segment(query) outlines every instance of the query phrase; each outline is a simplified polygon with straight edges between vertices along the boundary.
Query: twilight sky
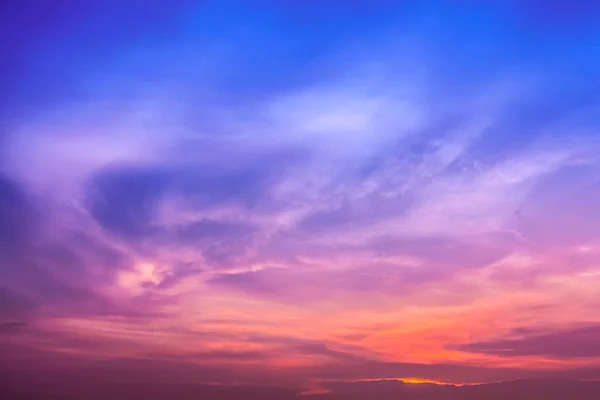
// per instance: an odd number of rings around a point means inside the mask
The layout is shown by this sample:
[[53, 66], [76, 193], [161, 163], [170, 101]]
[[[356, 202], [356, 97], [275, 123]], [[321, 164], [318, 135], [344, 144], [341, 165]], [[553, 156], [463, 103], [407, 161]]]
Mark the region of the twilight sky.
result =
[[24, 0], [3, 6], [0, 78], [0, 341], [4, 370], [41, 372], [48, 369], [129, 370], [128, 379], [192, 383], [255, 384], [326, 389], [333, 383], [393, 378], [454, 383], [478, 383], [525, 378], [600, 379], [600, 2], [592, 0], [320, 1], [128, 1]]

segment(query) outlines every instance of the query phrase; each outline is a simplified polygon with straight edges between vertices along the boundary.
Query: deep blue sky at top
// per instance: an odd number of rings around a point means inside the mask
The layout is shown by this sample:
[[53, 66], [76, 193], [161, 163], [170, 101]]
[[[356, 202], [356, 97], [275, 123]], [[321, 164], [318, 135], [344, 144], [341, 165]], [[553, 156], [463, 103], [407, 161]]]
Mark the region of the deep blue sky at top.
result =
[[[450, 104], [498, 82], [516, 80], [526, 73], [532, 88], [524, 89], [518, 105], [505, 110], [483, 142], [472, 146], [493, 158], [533, 140], [547, 127], [574, 116], [572, 112], [596, 101], [600, 87], [600, 3], [596, 1], [364, 1], [76, 1], [66, 0], [54, 2], [27, 0], [4, 5], [3, 24], [4, 36], [10, 39], [2, 43], [2, 136], [17, 134], [19, 126], [26, 121], [82, 103], [139, 96], [144, 91], [174, 85], [186, 117], [179, 122], [193, 126], [211, 126], [213, 116], [207, 105], [216, 104], [219, 108], [252, 113], [254, 103], [269, 101], [297, 88], [326, 84], [344, 75], [346, 66], [369, 62], [369, 57], [391, 62], [389, 85], [395, 85], [394, 68], [403, 67], [396, 74], [428, 72], [427, 89], [428, 102]], [[169, 136], [171, 132], [165, 130], [158, 135]]]
[[34, 109], [49, 102], [74, 100], [86, 94], [81, 82], [84, 77], [115, 69], [114, 60], [132, 51], [147, 50], [147, 56], [126, 66], [127, 71], [136, 79], [177, 62], [156, 51], [182, 41], [199, 49], [219, 43], [231, 47], [237, 55], [237, 64], [226, 73], [217, 84], [223, 92], [245, 95], [277, 89], [301, 80], [315, 78], [315, 61], [341, 47], [358, 43], [369, 46], [369, 41], [387, 31], [406, 32], [417, 27], [420, 37], [435, 43], [437, 62], [447, 65], [447, 77], [461, 83], [480, 78], [498, 69], [516, 67], [525, 63], [547, 63], [545, 71], [569, 69], [574, 82], [556, 82], [557, 85], [587, 85], [581, 81], [595, 72], [594, 67], [598, 61], [599, 3], [593, 0], [567, 1], [386, 1], [119, 1], [43, 1], [27, 0], [9, 2], [3, 5], [3, 61], [2, 71], [3, 85], [9, 87], [2, 96], [18, 109]]

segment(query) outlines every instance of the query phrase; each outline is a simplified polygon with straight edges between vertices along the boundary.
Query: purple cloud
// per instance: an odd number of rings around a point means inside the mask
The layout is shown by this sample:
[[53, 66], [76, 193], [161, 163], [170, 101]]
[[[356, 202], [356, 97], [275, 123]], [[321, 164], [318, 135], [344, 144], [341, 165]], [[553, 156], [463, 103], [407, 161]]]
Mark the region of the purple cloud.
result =
[[600, 357], [600, 326], [544, 332], [533, 332], [517, 339], [501, 339], [496, 341], [468, 343], [455, 347], [460, 350], [469, 352], [491, 354], [506, 357], [532, 356], [539, 355], [557, 359], [590, 358]]

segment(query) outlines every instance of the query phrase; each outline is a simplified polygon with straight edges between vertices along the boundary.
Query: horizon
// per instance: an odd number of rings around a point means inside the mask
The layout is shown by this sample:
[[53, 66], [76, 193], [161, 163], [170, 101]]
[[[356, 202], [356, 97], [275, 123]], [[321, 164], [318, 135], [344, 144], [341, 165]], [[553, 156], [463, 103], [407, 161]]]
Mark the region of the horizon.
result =
[[412, 399], [528, 398], [567, 395], [580, 400], [600, 398], [600, 131], [600, 0], [507, 0], [309, 1], [243, 0], [59, 0], [21, 0], [0, 6], [0, 28], [7, 39], [0, 47], [0, 295], [0, 390], [19, 398], [91, 398], [101, 392], [132, 399], [160, 386], [184, 395], [276, 399], [349, 399], [372, 395]]

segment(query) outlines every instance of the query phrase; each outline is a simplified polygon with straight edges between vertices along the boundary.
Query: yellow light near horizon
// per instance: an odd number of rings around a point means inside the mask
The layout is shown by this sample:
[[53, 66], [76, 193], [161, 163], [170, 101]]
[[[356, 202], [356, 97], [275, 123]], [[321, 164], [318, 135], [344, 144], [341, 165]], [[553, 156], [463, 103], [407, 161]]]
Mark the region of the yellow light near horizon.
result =
[[412, 384], [431, 384], [442, 385], [446, 385], [447, 383], [440, 382], [428, 379], [410, 378], [400, 378], [397, 380], [399, 380], [405, 383]]

